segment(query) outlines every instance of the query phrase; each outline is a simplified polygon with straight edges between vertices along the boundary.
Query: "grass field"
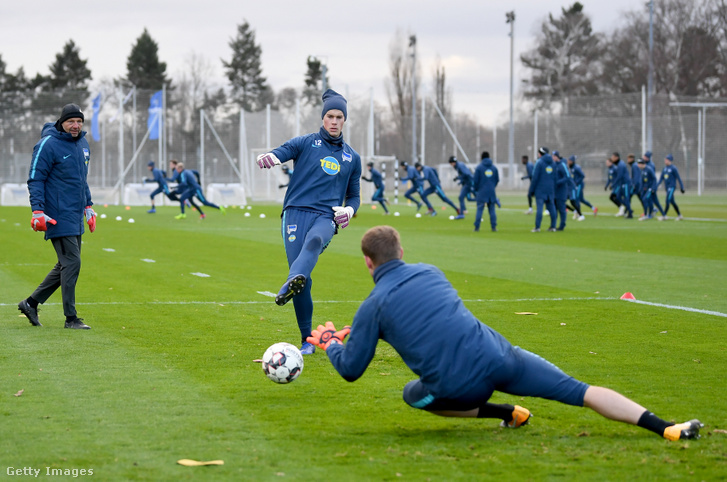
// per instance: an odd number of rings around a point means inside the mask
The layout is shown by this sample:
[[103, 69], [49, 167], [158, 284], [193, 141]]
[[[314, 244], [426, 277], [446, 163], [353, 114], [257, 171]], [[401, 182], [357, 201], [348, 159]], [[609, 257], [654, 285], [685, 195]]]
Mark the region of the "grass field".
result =
[[[338, 377], [323, 351], [307, 358], [302, 376], [290, 385], [275, 385], [264, 376], [255, 360], [275, 341], [299, 342], [292, 304], [280, 308], [262, 291], [276, 292], [288, 273], [279, 230], [279, 206], [254, 204], [250, 210], [229, 209], [226, 217], [211, 209], [206, 220], [174, 220], [175, 208], [162, 208], [153, 216], [143, 207], [96, 207], [104, 214], [95, 233], [84, 235], [82, 271], [78, 286], [78, 309], [91, 331], [64, 330], [59, 291], [41, 309], [42, 328], [33, 328], [17, 310], [17, 302], [30, 294], [55, 262], [52, 246], [28, 228], [30, 209], [0, 206], [0, 480], [22, 469], [92, 470], [96, 480], [590, 480], [727, 479], [727, 316], [727, 258], [727, 196], [679, 196], [686, 221], [644, 222], [614, 218], [603, 194], [592, 194], [602, 212], [581, 222], [569, 220], [565, 232], [532, 234], [533, 216], [523, 216], [524, 195], [504, 193], [498, 233], [472, 232], [473, 204], [465, 221], [449, 221], [449, 209], [434, 218], [414, 218], [414, 207], [398, 206], [401, 217], [387, 216], [365, 204], [349, 227], [336, 236], [313, 273], [314, 322], [348, 323], [373, 286], [360, 254], [360, 237], [373, 224], [391, 224], [401, 232], [407, 262], [428, 262], [441, 267], [474, 314], [516, 344], [540, 354], [580, 380], [617, 389], [666, 419], [679, 422], [698, 417], [706, 424], [700, 440], [670, 443], [643, 429], [608, 421], [587, 410], [538, 399], [496, 394], [492, 401], [522, 404], [535, 414], [530, 425], [517, 430], [500, 429], [495, 420], [460, 420], [440, 418], [408, 407], [400, 397], [404, 385], [414, 377], [389, 345], [382, 343], [367, 373], [353, 384]], [[177, 459], [224, 460], [223, 467], [181, 467]], [[667, 306], [620, 301], [623, 292], [632, 292], [638, 300]]]

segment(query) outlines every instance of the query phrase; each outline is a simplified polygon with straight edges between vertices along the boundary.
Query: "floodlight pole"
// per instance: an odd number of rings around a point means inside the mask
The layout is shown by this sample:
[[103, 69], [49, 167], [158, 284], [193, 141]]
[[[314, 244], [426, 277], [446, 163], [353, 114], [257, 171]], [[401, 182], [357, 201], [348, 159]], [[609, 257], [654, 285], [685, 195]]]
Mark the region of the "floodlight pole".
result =
[[508, 173], [510, 187], [514, 186], [515, 173], [514, 164], [514, 130], [513, 107], [514, 79], [514, 29], [515, 15], [514, 11], [506, 12], [506, 23], [510, 24], [510, 80], [510, 111], [509, 128], [508, 151]]
[[409, 46], [412, 50], [411, 55], [412, 60], [411, 71], [412, 108], [412, 163], [415, 164], [418, 162], [417, 153], [417, 134], [416, 129], [417, 117], [416, 94], [416, 35], [411, 35], [409, 39]]
[[653, 0], [649, 0], [649, 7], [649, 67], [647, 81], [647, 134], [647, 151], [653, 151], [653, 128], [652, 121], [653, 105], [654, 83], [653, 41], [653, 14], [654, 4]]

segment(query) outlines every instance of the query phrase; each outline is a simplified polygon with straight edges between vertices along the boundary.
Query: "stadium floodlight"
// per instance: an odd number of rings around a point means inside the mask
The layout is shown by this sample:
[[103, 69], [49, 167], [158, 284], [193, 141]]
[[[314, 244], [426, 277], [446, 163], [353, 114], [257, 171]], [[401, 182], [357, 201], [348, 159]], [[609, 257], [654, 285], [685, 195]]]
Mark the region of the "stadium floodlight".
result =
[[514, 186], [515, 173], [514, 162], [514, 130], [513, 107], [514, 81], [514, 76], [513, 72], [514, 68], [514, 31], [515, 15], [514, 11], [506, 12], [506, 23], [510, 24], [510, 34], [509, 34], [511, 42], [510, 49], [510, 109], [509, 128], [508, 151], [508, 174], [510, 187]]

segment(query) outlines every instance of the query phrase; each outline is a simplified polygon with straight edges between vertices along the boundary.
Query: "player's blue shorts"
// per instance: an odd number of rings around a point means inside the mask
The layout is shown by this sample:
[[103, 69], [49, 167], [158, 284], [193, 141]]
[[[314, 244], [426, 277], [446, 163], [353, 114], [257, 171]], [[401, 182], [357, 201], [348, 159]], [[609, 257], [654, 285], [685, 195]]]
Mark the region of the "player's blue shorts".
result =
[[403, 394], [404, 401], [412, 407], [432, 411], [452, 410], [457, 411], [464, 411], [476, 408], [487, 402], [495, 390], [513, 395], [545, 398], [576, 406], [583, 406], [585, 392], [589, 385], [566, 374], [556, 366], [541, 357], [514, 345], [501, 366], [495, 369], [483, 380], [473, 380], [471, 390], [456, 397], [444, 398], [435, 398], [419, 380], [414, 380], [405, 386]]

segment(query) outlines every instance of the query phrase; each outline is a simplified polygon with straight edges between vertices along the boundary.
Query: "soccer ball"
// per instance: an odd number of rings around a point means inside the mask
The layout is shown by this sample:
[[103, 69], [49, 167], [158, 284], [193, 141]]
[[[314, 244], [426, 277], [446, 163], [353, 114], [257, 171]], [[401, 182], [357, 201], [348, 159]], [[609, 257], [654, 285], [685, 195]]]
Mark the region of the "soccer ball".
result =
[[263, 371], [268, 378], [276, 383], [283, 384], [289, 383], [297, 379], [302, 372], [304, 365], [303, 357], [299, 349], [290, 343], [282, 342], [271, 345], [265, 352], [262, 359], [262, 367]]

